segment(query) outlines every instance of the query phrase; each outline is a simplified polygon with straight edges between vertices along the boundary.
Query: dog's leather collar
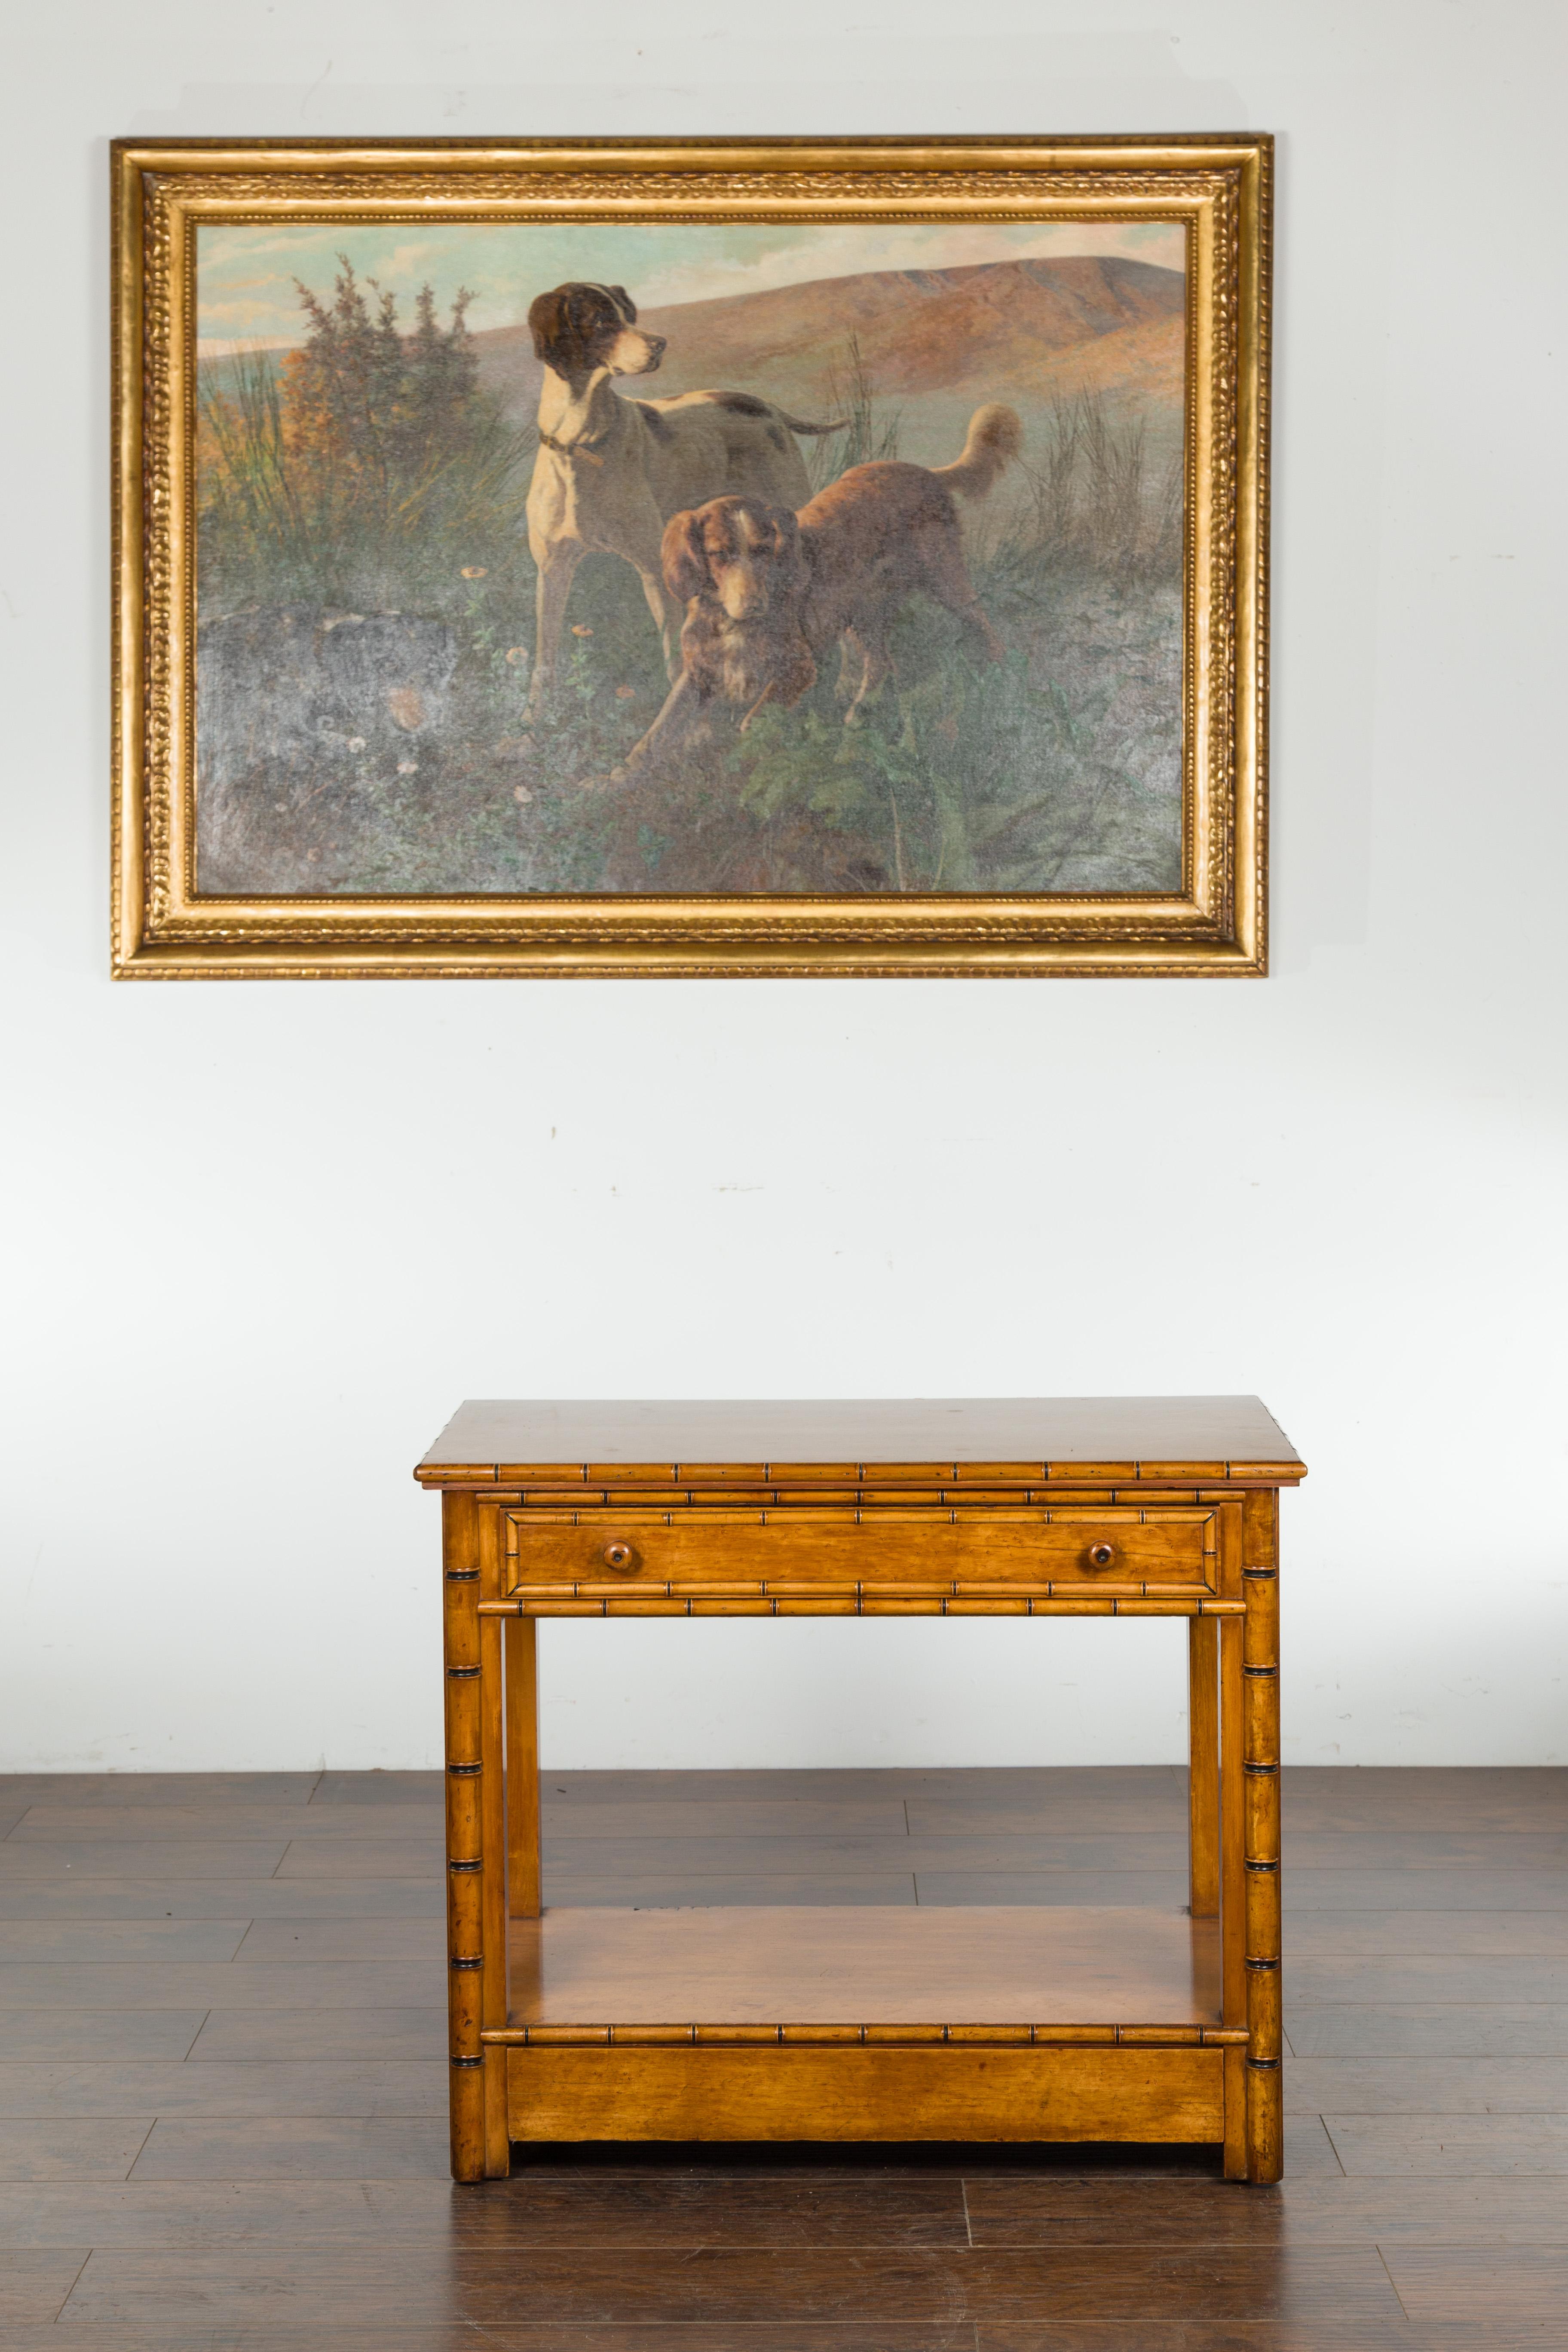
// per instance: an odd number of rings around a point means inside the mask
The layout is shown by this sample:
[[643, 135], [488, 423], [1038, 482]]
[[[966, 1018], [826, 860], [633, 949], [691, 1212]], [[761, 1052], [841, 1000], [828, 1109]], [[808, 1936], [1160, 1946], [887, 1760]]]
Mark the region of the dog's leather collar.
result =
[[564, 457], [602, 467], [605, 461], [594, 446], [584, 442], [563, 443], [542, 428], [538, 428], [537, 435], [540, 445]]

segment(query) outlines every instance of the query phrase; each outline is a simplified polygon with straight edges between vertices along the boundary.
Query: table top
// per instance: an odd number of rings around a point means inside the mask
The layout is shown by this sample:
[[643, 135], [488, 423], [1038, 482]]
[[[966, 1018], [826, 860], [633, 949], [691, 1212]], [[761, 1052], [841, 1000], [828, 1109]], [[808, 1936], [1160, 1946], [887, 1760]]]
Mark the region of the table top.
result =
[[1134, 1476], [1154, 1470], [1294, 1483], [1306, 1475], [1304, 1463], [1258, 1397], [1221, 1397], [785, 1401], [472, 1401], [463, 1403], [414, 1473], [424, 1485], [508, 1483], [543, 1478], [577, 1479], [630, 1465], [665, 1480], [742, 1469], [772, 1478], [787, 1469], [834, 1470], [851, 1479], [865, 1470], [978, 1466], [1037, 1477], [1091, 1469]]

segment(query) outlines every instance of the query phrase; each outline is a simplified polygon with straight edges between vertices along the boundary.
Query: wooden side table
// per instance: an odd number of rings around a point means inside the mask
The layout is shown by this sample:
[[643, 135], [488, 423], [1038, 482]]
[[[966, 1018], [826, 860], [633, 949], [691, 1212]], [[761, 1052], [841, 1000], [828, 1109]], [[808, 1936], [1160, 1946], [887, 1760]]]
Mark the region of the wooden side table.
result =
[[[511, 2142], [583, 2140], [1123, 2140], [1213, 2143], [1227, 2178], [1272, 2182], [1282, 2172], [1277, 1497], [1306, 1467], [1256, 1398], [760, 1403], [467, 1403], [415, 1473], [443, 1494], [452, 2168], [460, 2181], [508, 2174]], [[1005, 1907], [542, 1908], [535, 1622], [552, 1617], [909, 1614], [1184, 1616], [1190, 1623], [1190, 1908]]]

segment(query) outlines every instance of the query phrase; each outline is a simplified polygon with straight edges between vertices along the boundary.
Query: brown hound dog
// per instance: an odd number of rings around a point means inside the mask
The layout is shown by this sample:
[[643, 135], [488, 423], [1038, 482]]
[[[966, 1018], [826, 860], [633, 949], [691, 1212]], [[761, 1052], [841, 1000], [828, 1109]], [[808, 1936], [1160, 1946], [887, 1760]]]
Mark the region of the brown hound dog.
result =
[[888, 635], [899, 609], [920, 591], [961, 617], [973, 649], [986, 661], [1000, 662], [1004, 650], [979, 602], [965, 565], [953, 494], [983, 498], [1022, 446], [1022, 426], [1014, 410], [992, 403], [974, 412], [960, 459], [939, 469], [885, 460], [853, 467], [796, 513], [747, 496], [725, 496], [670, 520], [663, 537], [665, 587], [688, 608], [680, 636], [682, 671], [652, 727], [612, 776], [617, 782], [678, 748], [704, 707], [718, 702], [744, 709], [743, 728], [766, 703], [793, 704], [813, 686], [821, 656], [843, 641], [846, 681], [860, 667], [844, 724], [852, 728], [893, 668]]
[[625, 400], [612, 390], [613, 379], [657, 371], [666, 341], [636, 327], [637, 309], [624, 288], [571, 281], [534, 299], [528, 316], [535, 352], [546, 369], [538, 414], [539, 448], [526, 505], [530, 547], [537, 568], [535, 660], [530, 706], [537, 710], [555, 675], [571, 582], [584, 554], [598, 550], [620, 555], [636, 567], [663, 645], [668, 676], [677, 676], [681, 607], [666, 599], [660, 539], [670, 515], [729, 492], [795, 508], [809, 496], [809, 478], [794, 436], [837, 431], [841, 422], [805, 423], [777, 405], [744, 393], [703, 390], [658, 401]]

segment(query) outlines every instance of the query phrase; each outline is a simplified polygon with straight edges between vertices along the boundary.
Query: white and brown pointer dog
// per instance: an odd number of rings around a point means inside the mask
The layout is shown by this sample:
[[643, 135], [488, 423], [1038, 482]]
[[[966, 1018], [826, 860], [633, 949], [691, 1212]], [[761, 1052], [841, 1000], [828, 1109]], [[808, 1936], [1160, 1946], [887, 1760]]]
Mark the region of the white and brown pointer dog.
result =
[[637, 329], [637, 308], [623, 287], [571, 281], [536, 298], [528, 313], [535, 352], [546, 369], [538, 414], [539, 447], [526, 506], [530, 548], [537, 568], [535, 659], [530, 707], [537, 710], [555, 676], [571, 582], [584, 554], [603, 551], [621, 556], [636, 568], [662, 641], [668, 675], [679, 675], [681, 606], [665, 593], [661, 551], [664, 526], [672, 515], [725, 494], [747, 495], [792, 509], [805, 503], [811, 488], [795, 437], [839, 430], [841, 421], [807, 424], [770, 402], [742, 393], [706, 390], [655, 401], [624, 399], [612, 390], [613, 378], [652, 373], [662, 360], [666, 340]]
[[1005, 651], [976, 594], [965, 563], [954, 497], [983, 499], [1022, 447], [1022, 426], [1012, 408], [990, 403], [973, 412], [960, 458], [936, 469], [898, 461], [877, 461], [851, 468], [795, 513], [751, 496], [724, 496], [670, 520], [662, 544], [668, 593], [686, 605], [681, 672], [655, 722], [610, 778], [618, 782], [658, 766], [690, 740], [692, 726], [717, 705], [744, 715], [741, 730], [769, 702], [788, 707], [812, 688], [819, 664], [836, 644], [843, 648], [840, 690], [850, 694], [844, 723], [852, 729], [893, 669], [889, 634], [900, 609], [913, 593], [921, 593], [959, 617], [973, 654], [985, 662], [1002, 662]]

